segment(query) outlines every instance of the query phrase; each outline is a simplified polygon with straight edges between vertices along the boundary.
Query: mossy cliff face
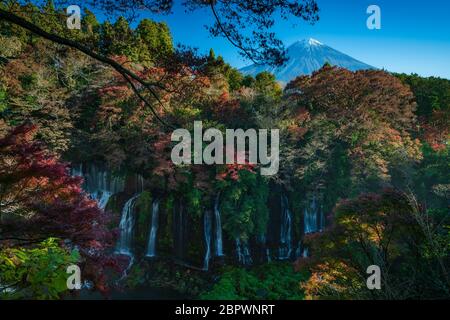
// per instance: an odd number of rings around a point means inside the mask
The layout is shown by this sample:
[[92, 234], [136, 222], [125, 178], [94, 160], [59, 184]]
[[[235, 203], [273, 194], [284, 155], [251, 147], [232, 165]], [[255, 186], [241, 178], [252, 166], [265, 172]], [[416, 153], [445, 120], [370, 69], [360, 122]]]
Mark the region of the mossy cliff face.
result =
[[[134, 172], [113, 177], [123, 182], [123, 188], [116, 193], [107, 189], [112, 194], [105, 209], [112, 217], [109, 227], [118, 230], [126, 202], [138, 194], [132, 208], [133, 222], [130, 249], [136, 259], [145, 258], [148, 248], [155, 200], [159, 203], [158, 218], [155, 241], [155, 251], [157, 259], [168, 259], [196, 268], [202, 268], [206, 265], [215, 266], [225, 264], [243, 263], [238, 259], [240, 250], [244, 250], [255, 264], [263, 263], [280, 257], [279, 248], [286, 250], [286, 258], [292, 258], [300, 253], [303, 224], [302, 202], [278, 185], [268, 182], [249, 173], [243, 174], [239, 181], [222, 181], [217, 187], [221, 192], [204, 193], [193, 187], [167, 193], [151, 185], [151, 181]], [[93, 176], [100, 194], [108, 184], [112, 173], [104, 170], [95, 170]], [[220, 238], [216, 233], [216, 222], [219, 221], [224, 256], [216, 257], [216, 240]], [[280, 231], [287, 222], [286, 231], [282, 238]], [[287, 209], [291, 210], [287, 220], [283, 214]], [[238, 240], [246, 247], [236, 249]], [[210, 220], [204, 217], [207, 212], [211, 216]], [[209, 239], [209, 248], [204, 239]], [[209, 221], [206, 230], [204, 224]], [[108, 179], [104, 180], [105, 172]]]
[[[159, 217], [156, 241], [156, 251], [158, 257], [174, 257], [176, 254], [176, 249], [178, 238], [175, 236], [180, 232], [182, 236], [181, 242], [177, 244], [181, 246], [182, 254], [182, 260], [196, 265], [201, 263], [203, 256], [203, 236], [201, 216], [194, 215], [186, 209], [183, 199], [179, 196], [176, 201], [174, 196], [169, 196], [162, 198], [155, 196], [150, 191], [144, 191], [139, 196], [136, 201], [133, 212], [134, 221], [132, 249], [135, 257], [141, 257], [145, 256], [148, 245], [151, 227], [154, 201], [159, 200]], [[113, 216], [110, 225], [111, 229], [118, 228], [124, 205], [132, 195], [128, 193], [122, 192], [111, 197], [105, 210]], [[179, 210], [182, 210], [182, 224], [177, 226], [178, 221], [173, 222], [179, 218]]]
[[148, 241], [151, 224], [151, 220], [154, 200], [150, 192], [144, 190], [139, 197], [136, 202], [135, 211], [135, 215], [134, 242], [135, 240], [134, 246], [136, 253], [144, 255], [147, 248]]

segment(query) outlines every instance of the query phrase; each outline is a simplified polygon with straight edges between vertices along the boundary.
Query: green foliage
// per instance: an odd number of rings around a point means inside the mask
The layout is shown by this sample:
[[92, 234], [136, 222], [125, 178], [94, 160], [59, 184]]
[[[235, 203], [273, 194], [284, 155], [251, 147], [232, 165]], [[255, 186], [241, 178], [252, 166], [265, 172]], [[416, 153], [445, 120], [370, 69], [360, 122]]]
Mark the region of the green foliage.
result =
[[173, 50], [173, 40], [169, 29], [166, 23], [159, 23], [146, 19], [142, 19], [135, 31], [138, 44], [138, 53], [140, 62], [144, 62], [148, 61], [153, 62], [159, 61], [163, 58], [168, 56]]
[[95, 33], [98, 32], [100, 25], [94, 13], [87, 9], [85, 9], [82, 22], [82, 26], [86, 29], [84, 31], [89, 34]]
[[8, 58], [13, 58], [18, 56], [22, 50], [24, 46], [22, 41], [16, 36], [3, 36], [0, 31], [0, 43], [2, 43], [2, 46], [0, 48], [0, 62], [4, 61], [3, 60], [7, 61]]
[[145, 283], [145, 272], [144, 267], [143, 269], [141, 265], [133, 265], [129, 273], [126, 278], [126, 285], [131, 288], [135, 288]]
[[25, 90], [31, 90], [37, 84], [38, 80], [38, 78], [36, 74], [34, 73], [30, 73], [32, 74], [26, 74], [19, 76], [19, 80], [21, 83], [22, 88]]
[[116, 22], [112, 24], [108, 21], [102, 24], [100, 32], [102, 41], [101, 45], [104, 52], [109, 55], [124, 55], [132, 58], [134, 54], [133, 50], [135, 49], [133, 43], [133, 34], [127, 20], [123, 17], [119, 17]]
[[426, 142], [422, 147], [423, 159], [414, 175], [414, 183], [415, 193], [417, 194], [421, 201], [427, 203], [429, 208], [445, 208], [450, 198], [450, 147], [448, 144], [444, 150], [438, 151], [433, 150]]
[[205, 67], [205, 73], [212, 78], [217, 79], [219, 77], [223, 77], [227, 83], [229, 91], [233, 91], [237, 90], [242, 87], [243, 83], [243, 76], [240, 71], [234, 68], [229, 64], [225, 62], [222, 56], [217, 57], [211, 48], [208, 58], [207, 63]]
[[147, 284], [153, 287], [170, 289], [182, 294], [183, 297], [188, 298], [195, 298], [199, 296], [202, 291], [206, 288], [211, 281], [211, 275], [200, 271], [195, 271], [176, 264], [164, 262], [165, 261], [153, 261], [147, 264], [144, 262], [142, 265], [142, 269], [147, 270], [143, 276], [145, 279]]
[[261, 176], [246, 170], [241, 170], [239, 173], [239, 179], [235, 180], [226, 180], [218, 181], [218, 187], [221, 192], [221, 211], [223, 218], [223, 229], [233, 238], [239, 238], [247, 241], [251, 236], [264, 234], [267, 226], [269, 215], [267, 204], [269, 189], [267, 180]]
[[152, 201], [153, 199], [151, 193], [147, 191], [143, 191], [140, 195], [136, 202], [136, 208], [135, 238], [136, 245], [141, 249], [145, 249], [147, 244], [149, 228], [151, 220], [152, 214]]
[[420, 116], [430, 117], [433, 111], [439, 111], [449, 110], [450, 106], [450, 80], [433, 77], [425, 78], [421, 77], [416, 74], [406, 75], [408, 74], [395, 74], [401, 81], [410, 86], [412, 91], [413, 91], [418, 104], [417, 114]]
[[256, 75], [255, 80], [254, 86], [257, 91], [269, 97], [275, 98], [277, 99], [281, 98], [282, 93], [282, 89], [280, 85], [277, 83], [274, 75], [270, 73], [265, 71], [260, 73]]
[[95, 32], [99, 31], [99, 45], [102, 51], [109, 55], [124, 55], [136, 62], [146, 65], [152, 65], [159, 61], [173, 52], [172, 36], [168, 27], [165, 23], [160, 23], [152, 21], [148, 19], [143, 19], [139, 24], [135, 30], [131, 29], [126, 19], [120, 16], [113, 25], [107, 20], [99, 26], [90, 14], [87, 18], [90, 20], [89, 28]]
[[172, 233], [173, 235], [173, 212], [175, 203], [175, 199], [173, 194], [169, 194], [160, 204], [160, 214], [161, 218], [164, 218], [168, 221], [162, 226], [160, 225], [158, 240], [159, 247], [164, 249], [167, 251], [172, 250], [169, 248], [173, 248], [173, 238]]
[[250, 88], [253, 87], [256, 81], [255, 78], [250, 75], [246, 75], [243, 79], [242, 82], [243, 86]]
[[[352, 191], [354, 192], [357, 190], [352, 190], [350, 176], [351, 168], [350, 161], [345, 148], [341, 145], [337, 145], [333, 150], [327, 165], [328, 169], [326, 175], [324, 189], [324, 199], [323, 204], [325, 212], [330, 212], [339, 201], [339, 200], [344, 199], [350, 196]], [[346, 186], [346, 188], [342, 188], [342, 186]]]
[[5, 89], [1, 86], [0, 87], [0, 113], [2, 113], [6, 111], [8, 106], [7, 102], [8, 100], [7, 93]]
[[[269, 216], [269, 195], [275, 188], [288, 190], [296, 240], [302, 236], [302, 212], [313, 194], [326, 214], [332, 213], [339, 201], [388, 185], [405, 187], [396, 180], [402, 171], [421, 202], [429, 209], [421, 216], [444, 223], [432, 225], [434, 231], [421, 246], [404, 241], [400, 236], [423, 240], [423, 234], [399, 224], [392, 243], [396, 277], [401, 280], [407, 272], [415, 272], [421, 283], [441, 281], [428, 264], [448, 257], [443, 247], [449, 243], [448, 212], [450, 161], [448, 147], [437, 150], [426, 143], [422, 144], [423, 161], [417, 150], [421, 144], [417, 140], [415, 115], [429, 119], [437, 111], [447, 111], [450, 104], [450, 81], [436, 78], [422, 78], [415, 75], [397, 75], [399, 80], [384, 72], [372, 71], [351, 72], [331, 67], [328, 63], [312, 77], [299, 77], [285, 95], [273, 75], [267, 72], [245, 77], [211, 49], [205, 64], [192, 72], [175, 68], [166, 70], [167, 60], [174, 52], [170, 31], [166, 24], [143, 19], [134, 30], [125, 18], [99, 23], [92, 11], [85, 11], [81, 31], [68, 31], [51, 2], [41, 9], [49, 14], [35, 22], [45, 30], [67, 36], [117, 60], [149, 82], [158, 81], [169, 91], [156, 89], [164, 105], [160, 106], [151, 95], [146, 96], [151, 104], [156, 104], [158, 114], [169, 122], [189, 129], [194, 120], [202, 120], [205, 128], [280, 128], [282, 147], [280, 173], [270, 181], [251, 170], [238, 170], [236, 178], [214, 179], [220, 166], [174, 167], [169, 159], [170, 145], [166, 128], [160, 127], [148, 107], [142, 105], [125, 81], [109, 69], [73, 50], [66, 50], [12, 25], [0, 21], [0, 130], [29, 120], [39, 125], [39, 139], [70, 160], [103, 161], [122, 170], [143, 172], [165, 196], [161, 201], [161, 224], [158, 233], [158, 249], [162, 256], [173, 249], [173, 206], [181, 202], [191, 222], [186, 257], [200, 259], [203, 238], [201, 218], [205, 210], [212, 208], [212, 200], [219, 190], [224, 238], [247, 240], [266, 233]], [[3, 249], [0, 253], [0, 285], [11, 284], [21, 289], [4, 297], [56, 298], [63, 293], [63, 264], [76, 259], [53, 242], [34, 248]], [[299, 284], [307, 275], [294, 272], [291, 265], [274, 263], [251, 269], [227, 268], [214, 288], [201, 296], [207, 299], [300, 299], [304, 296]], [[200, 276], [181, 267], [169, 267], [159, 263], [155, 266], [136, 265], [127, 280], [130, 286], [142, 285], [148, 270], [153, 270], [152, 283], [171, 286], [194, 297], [207, 285]], [[381, 201], [381, 210], [366, 212], [380, 204], [378, 197], [373, 197], [355, 210], [350, 206], [344, 211], [338, 211], [337, 223], [349, 233], [361, 235], [375, 253], [382, 252], [369, 233], [383, 220], [382, 213], [397, 206], [387, 201]], [[137, 201], [135, 239], [139, 249], [144, 249], [147, 244], [153, 198], [151, 192], [143, 192]], [[327, 257], [333, 261], [342, 257], [366, 267], [374, 255], [365, 256], [354, 237], [340, 237], [345, 240], [341, 251], [334, 252]], [[107, 208], [119, 215], [125, 194], [112, 196]], [[361, 280], [345, 265], [337, 269], [352, 281]], [[436, 117], [442, 122], [441, 127], [430, 125], [437, 136], [448, 125], [440, 112]], [[411, 91], [401, 81], [411, 87], [419, 106], [416, 112]], [[346, 298], [359, 297], [360, 292], [351, 292]], [[35, 12], [39, 9], [31, 4], [28, 11]], [[193, 85], [200, 78], [201, 86]], [[361, 218], [364, 223], [352, 223]], [[117, 227], [117, 222], [111, 222], [111, 227]], [[365, 273], [362, 267], [357, 274]]]
[[56, 299], [61, 297], [68, 290], [66, 282], [68, 277], [66, 270], [69, 265], [77, 263], [79, 259], [78, 251], [74, 250], [71, 253], [59, 246], [57, 240], [53, 238], [49, 238], [34, 248], [5, 248], [0, 251], [0, 288], [4, 286], [9, 286], [14, 290], [4, 291], [0, 290], [0, 297], [7, 299], [21, 299], [26, 298], [43, 299]]
[[225, 269], [221, 275], [219, 280], [210, 291], [201, 294], [199, 299], [210, 300], [300, 300], [304, 298], [303, 290], [300, 287], [300, 283], [305, 281], [309, 277], [306, 272], [296, 272], [292, 264], [277, 262], [254, 267], [248, 270], [243, 268], [236, 268], [230, 267]]
[[[450, 254], [448, 229], [449, 219], [448, 213], [426, 210], [418, 206], [414, 196], [388, 189], [379, 194], [364, 194], [354, 199], [342, 201], [335, 209], [334, 224], [325, 232], [316, 237], [312, 236], [306, 241], [316, 259], [312, 276], [305, 287], [309, 298], [330, 299], [344, 298], [353, 299], [423, 299], [447, 297], [450, 291], [450, 281], [447, 270]], [[370, 265], [380, 266], [382, 279], [382, 290], [369, 291], [365, 285], [366, 278], [362, 276]]]

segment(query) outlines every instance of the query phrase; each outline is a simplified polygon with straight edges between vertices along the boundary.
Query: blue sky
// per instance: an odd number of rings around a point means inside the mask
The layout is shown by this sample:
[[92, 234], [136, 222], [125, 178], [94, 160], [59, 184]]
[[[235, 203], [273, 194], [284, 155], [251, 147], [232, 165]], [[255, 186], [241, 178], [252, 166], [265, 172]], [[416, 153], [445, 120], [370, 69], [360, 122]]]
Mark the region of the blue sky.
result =
[[[424, 76], [438, 76], [450, 79], [450, 1], [444, 0], [337, 0], [317, 0], [320, 8], [320, 21], [313, 26], [297, 21], [281, 21], [276, 24], [275, 30], [278, 36], [287, 46], [296, 41], [306, 38], [314, 38], [357, 59], [374, 66], [396, 72], [417, 73]], [[176, 0], [177, 4], [173, 10], [173, 14], [166, 16], [150, 16], [155, 20], [167, 22], [171, 29], [175, 41], [188, 45], [199, 48], [201, 52], [208, 52], [211, 47], [235, 67], [242, 67], [251, 63], [238, 56], [238, 51], [225, 40], [211, 37], [203, 26], [212, 22], [211, 14], [207, 10], [186, 14], [180, 4], [181, 0]], [[382, 26], [381, 30], [369, 30], [366, 26], [367, 15], [367, 7], [372, 4], [377, 4], [381, 9], [381, 16]], [[293, 22], [297, 22], [297, 26], [293, 27]]]

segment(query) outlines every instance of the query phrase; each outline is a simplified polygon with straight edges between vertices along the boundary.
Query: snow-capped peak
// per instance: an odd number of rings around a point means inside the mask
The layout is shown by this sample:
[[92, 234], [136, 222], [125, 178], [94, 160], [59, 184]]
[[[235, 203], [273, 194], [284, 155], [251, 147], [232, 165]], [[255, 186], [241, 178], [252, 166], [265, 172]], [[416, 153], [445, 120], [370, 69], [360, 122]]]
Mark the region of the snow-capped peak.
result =
[[316, 40], [316, 39], [311, 38], [308, 40], [308, 44], [312, 46], [316, 46], [323, 45], [320, 41]]
[[275, 67], [267, 65], [253, 65], [240, 69], [245, 74], [255, 76], [259, 73], [264, 71], [268, 71], [274, 74], [277, 80], [286, 83], [301, 75], [309, 75], [318, 70], [326, 63], [353, 71], [360, 70], [374, 69], [373, 67], [351, 57], [328, 46], [312, 38], [303, 39], [295, 42], [286, 49], [288, 61], [283, 66]]
[[297, 42], [293, 44], [293, 46], [298, 47], [316, 47], [323, 46], [323, 44], [319, 41], [315, 39], [311, 38], [307, 39], [305, 39], [298, 41]]

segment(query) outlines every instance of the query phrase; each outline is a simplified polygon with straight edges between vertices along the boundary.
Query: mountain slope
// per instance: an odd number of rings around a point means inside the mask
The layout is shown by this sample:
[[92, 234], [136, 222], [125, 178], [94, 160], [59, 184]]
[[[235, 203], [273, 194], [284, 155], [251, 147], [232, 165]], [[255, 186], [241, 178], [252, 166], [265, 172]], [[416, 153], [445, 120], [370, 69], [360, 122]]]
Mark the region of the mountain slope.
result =
[[301, 75], [308, 75], [322, 67], [326, 62], [353, 71], [364, 69], [375, 69], [375, 68], [353, 58], [330, 47], [325, 45], [314, 39], [309, 39], [296, 42], [287, 48], [287, 54], [288, 60], [285, 65], [275, 68], [264, 65], [252, 65], [245, 67], [240, 70], [243, 74], [255, 76], [259, 73], [265, 71], [273, 73], [278, 81], [286, 83]]

